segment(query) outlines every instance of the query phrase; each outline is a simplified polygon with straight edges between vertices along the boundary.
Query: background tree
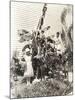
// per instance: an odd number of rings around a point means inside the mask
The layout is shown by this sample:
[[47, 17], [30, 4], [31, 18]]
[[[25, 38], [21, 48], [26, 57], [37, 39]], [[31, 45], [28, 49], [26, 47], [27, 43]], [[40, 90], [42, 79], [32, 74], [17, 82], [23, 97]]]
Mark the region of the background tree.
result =
[[[65, 56], [66, 54], [66, 61], [68, 61], [68, 66], [70, 67], [68, 67], [71, 72], [73, 69], [73, 27], [72, 14], [72, 6], [67, 6], [69, 7], [64, 8], [61, 14], [61, 19], [62, 27], [62, 31], [61, 38], [63, 42], [65, 45], [66, 49], [63, 56], [64, 56], [63, 59]], [[67, 25], [68, 17], [70, 16], [71, 23], [68, 23]]]
[[[66, 7], [68, 8], [64, 8], [61, 14], [61, 18], [62, 28], [62, 34], [61, 39], [62, 37], [63, 42], [65, 42], [66, 49], [67, 48], [69, 48], [72, 53], [73, 49], [73, 36], [72, 38], [73, 34], [72, 36], [73, 32], [72, 34], [73, 30], [73, 23], [72, 23], [67, 26], [67, 20], [68, 20], [67, 16], [70, 16], [68, 15], [72, 16], [72, 11], [71, 7]], [[72, 19], [71, 18], [71, 20], [72, 20]], [[69, 27], [68, 28], [68, 26], [69, 26]]]

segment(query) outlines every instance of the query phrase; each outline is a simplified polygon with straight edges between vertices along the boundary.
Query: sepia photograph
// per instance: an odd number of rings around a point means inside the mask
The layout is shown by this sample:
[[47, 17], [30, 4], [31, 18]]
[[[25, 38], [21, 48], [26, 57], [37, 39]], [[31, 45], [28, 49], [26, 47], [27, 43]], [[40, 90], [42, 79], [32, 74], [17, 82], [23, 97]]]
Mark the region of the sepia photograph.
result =
[[11, 25], [10, 36], [10, 62], [10, 97], [14, 99], [23, 98], [46, 97], [55, 96], [66, 96], [73, 95], [73, 6], [72, 4], [68, 4], [48, 3], [43, 3], [29, 2], [15, 1], [11, 1], [10, 6], [10, 20], [11, 18], [10, 27]]

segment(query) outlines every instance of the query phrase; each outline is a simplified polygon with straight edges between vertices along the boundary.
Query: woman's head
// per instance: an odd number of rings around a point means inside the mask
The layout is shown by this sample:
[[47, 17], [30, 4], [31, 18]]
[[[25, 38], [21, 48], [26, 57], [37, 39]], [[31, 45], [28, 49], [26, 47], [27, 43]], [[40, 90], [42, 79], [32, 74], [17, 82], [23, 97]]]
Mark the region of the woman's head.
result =
[[32, 55], [31, 54], [31, 52], [30, 48], [26, 48], [25, 50], [25, 54], [28, 56]]

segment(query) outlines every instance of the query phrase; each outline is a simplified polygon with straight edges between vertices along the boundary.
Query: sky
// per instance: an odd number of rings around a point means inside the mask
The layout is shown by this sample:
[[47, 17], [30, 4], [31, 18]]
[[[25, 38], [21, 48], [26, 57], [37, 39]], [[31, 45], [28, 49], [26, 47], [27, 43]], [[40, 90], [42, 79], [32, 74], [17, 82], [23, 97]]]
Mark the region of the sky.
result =
[[[20, 51], [25, 43], [20, 43], [18, 42], [19, 38], [17, 30], [23, 29], [27, 30], [31, 32], [32, 30], [36, 30], [36, 28], [38, 24], [39, 18], [41, 17], [43, 5], [45, 4], [41, 3], [32, 3], [16, 2], [11, 2], [11, 56], [12, 54], [12, 53], [15, 49]], [[68, 5], [51, 4], [50, 4], [47, 4], [47, 10], [44, 22], [43, 28], [47, 26], [51, 26], [51, 28], [44, 34], [47, 36], [52, 35], [50, 34], [54, 34], [58, 31], [60, 32], [62, 27], [60, 17], [63, 10], [63, 9], [67, 7]], [[70, 22], [71, 18], [70, 18], [68, 22]]]

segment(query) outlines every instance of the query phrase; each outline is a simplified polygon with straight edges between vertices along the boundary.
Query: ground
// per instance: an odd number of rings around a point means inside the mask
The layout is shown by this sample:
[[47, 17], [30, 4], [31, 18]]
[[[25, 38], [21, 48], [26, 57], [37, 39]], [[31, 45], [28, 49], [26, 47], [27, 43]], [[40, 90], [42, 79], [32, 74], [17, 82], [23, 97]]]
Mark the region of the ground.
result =
[[22, 82], [21, 78], [20, 77], [19, 81], [12, 82], [12, 87], [11, 91], [12, 95], [12, 98], [20, 98], [27, 97], [25, 98], [30, 97], [40, 97], [38, 96], [42, 97], [43, 95], [43, 97], [48, 96], [57, 96], [66, 95], [70, 93], [71, 93], [71, 92], [73, 89], [72, 84], [67, 81], [65, 82], [59, 80], [53, 79], [49, 79], [41, 81], [35, 83], [31, 83], [33, 84], [27, 86], [25, 82]]

